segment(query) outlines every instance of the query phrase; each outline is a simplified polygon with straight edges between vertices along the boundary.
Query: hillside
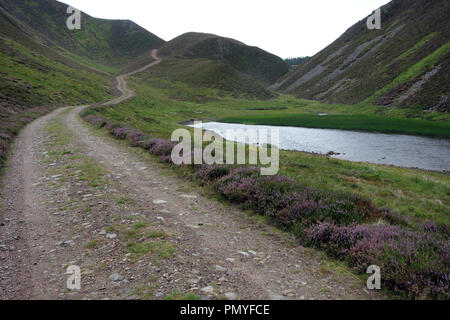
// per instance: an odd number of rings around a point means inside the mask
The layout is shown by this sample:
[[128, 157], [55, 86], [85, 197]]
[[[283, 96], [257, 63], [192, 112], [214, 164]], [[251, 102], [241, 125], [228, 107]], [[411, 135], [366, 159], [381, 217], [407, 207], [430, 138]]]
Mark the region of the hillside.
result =
[[162, 78], [171, 81], [179, 81], [195, 87], [203, 87], [216, 89], [223, 93], [230, 93], [236, 96], [243, 96], [264, 99], [271, 98], [275, 96], [271, 91], [267, 90], [266, 86], [274, 82], [288, 72], [289, 68], [288, 64], [280, 58], [261, 49], [248, 46], [236, 40], [210, 34], [190, 32], [182, 35], [164, 44], [158, 51], [158, 55], [164, 59], [162, 63], [148, 71], [147, 78]]
[[287, 63], [280, 58], [259, 48], [248, 46], [236, 40], [222, 37], [210, 34], [198, 33], [186, 33], [168, 42], [160, 48], [159, 54], [161, 57], [174, 56], [189, 58], [204, 58], [216, 61], [221, 62], [266, 84], [271, 84], [288, 72], [289, 68]]
[[111, 81], [112, 76], [131, 61], [144, 54], [150, 49], [161, 45], [164, 41], [129, 21], [120, 21], [96, 19], [82, 13], [82, 29], [70, 31], [66, 28], [67, 5], [51, 0], [30, 1], [20, 0], [0, 0], [0, 163], [6, 152], [10, 141], [26, 123], [56, 107], [64, 105], [78, 105], [98, 102], [109, 98], [113, 93]]
[[245, 97], [251, 99], [268, 99], [276, 97], [275, 93], [266, 89], [264, 85], [253, 78], [237, 70], [226, 64], [212, 60], [201, 58], [189, 59], [172, 57], [165, 59], [158, 65], [140, 75], [144, 82], [154, 86], [160, 86], [166, 82], [170, 88], [176, 82], [180, 82], [186, 84], [199, 92], [199, 97], [202, 88], [217, 90], [218, 96], [229, 95], [236, 97]]
[[110, 20], [94, 18], [84, 13], [81, 14], [81, 30], [69, 30], [66, 26], [66, 21], [69, 16], [66, 12], [68, 5], [52, 0], [27, 1], [23, 0], [0, 0], [0, 7], [12, 17], [11, 22], [22, 31], [53, 49], [65, 51], [96, 63], [113, 67], [122, 67], [130, 61], [155, 48], [159, 48], [165, 41], [129, 20]]
[[365, 100], [375, 104], [396, 107], [407, 106], [422, 109], [448, 112], [450, 107], [448, 82], [450, 82], [450, 20], [450, 2], [443, 0], [395, 0], [382, 7], [381, 12], [382, 26], [381, 30], [369, 30], [366, 26], [367, 17], [354, 25], [333, 43], [287, 75], [271, 88], [284, 92], [296, 94], [300, 97], [334, 103], [354, 104]]

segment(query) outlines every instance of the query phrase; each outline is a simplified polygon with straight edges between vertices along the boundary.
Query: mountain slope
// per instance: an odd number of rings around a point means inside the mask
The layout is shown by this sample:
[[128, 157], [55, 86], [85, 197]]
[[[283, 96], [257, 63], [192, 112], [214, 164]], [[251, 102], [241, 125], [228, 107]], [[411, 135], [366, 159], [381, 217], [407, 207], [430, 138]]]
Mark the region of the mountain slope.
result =
[[274, 97], [274, 93], [266, 89], [267, 85], [271, 84], [288, 72], [289, 68], [288, 64], [280, 58], [261, 49], [248, 46], [236, 40], [211, 34], [189, 32], [182, 35], [164, 44], [158, 51], [158, 55], [164, 59], [162, 63], [147, 72], [146, 78], [160, 78], [171, 81], [180, 81], [194, 87], [212, 88], [218, 90], [223, 94], [231, 94], [235, 96], [244, 96], [250, 98], [268, 99]]
[[286, 62], [276, 56], [256, 47], [250, 47], [236, 40], [222, 37], [211, 34], [197, 33], [190, 32], [182, 35], [168, 42], [160, 48], [159, 53], [160, 57], [175, 56], [190, 58], [204, 58], [216, 61], [221, 62], [266, 84], [271, 84], [288, 72], [289, 68]]
[[190, 59], [173, 57], [164, 59], [160, 64], [145, 72], [140, 75], [144, 82], [153, 83], [157, 82], [164, 83], [182, 82], [196, 89], [201, 88], [209, 88], [219, 90], [219, 95], [230, 94], [236, 97], [241, 97], [263, 99], [270, 99], [277, 95], [266, 89], [264, 85], [253, 78], [223, 63], [208, 59], [202, 58], [194, 58]]
[[369, 30], [366, 26], [367, 17], [355, 24], [333, 43], [287, 75], [272, 87], [282, 92], [292, 93], [304, 98], [334, 103], [354, 104], [367, 99], [375, 104], [399, 107], [409, 106], [440, 111], [449, 112], [450, 54], [450, 2], [445, 0], [394, 0], [381, 8], [382, 30]]
[[109, 20], [94, 18], [84, 13], [81, 14], [81, 30], [69, 30], [66, 26], [66, 21], [69, 16], [66, 12], [68, 5], [52, 0], [29, 1], [25, 0], [0, 0], [0, 6], [15, 19], [16, 26], [23, 31], [44, 44], [57, 50], [63, 49], [69, 53], [100, 64], [115, 67], [122, 67], [130, 61], [155, 48], [159, 48], [165, 41], [129, 20]]

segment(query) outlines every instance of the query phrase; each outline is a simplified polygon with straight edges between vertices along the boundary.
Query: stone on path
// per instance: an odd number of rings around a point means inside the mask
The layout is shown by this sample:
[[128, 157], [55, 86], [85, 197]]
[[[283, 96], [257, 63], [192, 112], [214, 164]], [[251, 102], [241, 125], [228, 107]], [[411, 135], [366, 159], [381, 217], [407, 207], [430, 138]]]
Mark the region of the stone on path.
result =
[[180, 196], [180, 197], [188, 199], [195, 199], [198, 197], [194, 195], [183, 194], [181, 195]]
[[216, 271], [222, 272], [226, 272], [227, 270], [227, 269], [221, 266], [217, 265], [215, 267]]
[[247, 257], [245, 258], [249, 257], [249, 253], [242, 251], [238, 251], [238, 255], [239, 254], [243, 257]]
[[224, 296], [228, 299], [231, 300], [235, 300], [237, 299], [237, 295], [235, 293], [231, 292], [226, 292]]
[[212, 286], [209, 286], [202, 288], [201, 291], [206, 294], [212, 294], [214, 290], [214, 288]]
[[282, 295], [275, 293], [271, 291], [268, 291], [269, 299], [272, 300], [285, 300], [285, 299]]
[[110, 275], [109, 279], [112, 281], [117, 282], [122, 281], [125, 279], [122, 276], [117, 273], [113, 273], [115, 274]]

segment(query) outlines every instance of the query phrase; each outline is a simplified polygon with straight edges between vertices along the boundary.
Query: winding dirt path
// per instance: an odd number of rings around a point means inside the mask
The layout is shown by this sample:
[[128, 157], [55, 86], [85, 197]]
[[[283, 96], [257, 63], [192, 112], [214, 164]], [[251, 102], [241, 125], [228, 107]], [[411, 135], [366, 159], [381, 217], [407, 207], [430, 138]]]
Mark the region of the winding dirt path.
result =
[[152, 52], [152, 57], [155, 61], [141, 68], [131, 72], [124, 74], [120, 75], [116, 78], [117, 84], [117, 88], [121, 94], [121, 96], [117, 98], [110, 101], [104, 103], [104, 105], [115, 105], [123, 102], [135, 96], [135, 92], [128, 88], [127, 85], [126, 78], [132, 75], [145, 71], [145, 70], [154, 66], [160, 63], [161, 61], [157, 54], [157, 50], [155, 48]]
[[[1, 192], [4, 203], [0, 223], [0, 299], [160, 299], [172, 294], [193, 294], [210, 299], [228, 298], [233, 299], [368, 299], [376, 297], [366, 291], [361, 281], [340, 266], [325, 259], [322, 254], [296, 244], [291, 237], [233, 207], [229, 207], [202, 194], [202, 190], [171, 174], [149, 155], [113, 140], [104, 134], [93, 130], [80, 120], [77, 114], [87, 106], [62, 108], [31, 123], [17, 139]], [[123, 95], [107, 104], [117, 104], [134, 96], [134, 92], [127, 87], [126, 77], [160, 63], [156, 49], [153, 53], [154, 62], [132, 73], [117, 77], [118, 89]], [[67, 290], [65, 268], [74, 264], [82, 267], [82, 289], [73, 291]]]

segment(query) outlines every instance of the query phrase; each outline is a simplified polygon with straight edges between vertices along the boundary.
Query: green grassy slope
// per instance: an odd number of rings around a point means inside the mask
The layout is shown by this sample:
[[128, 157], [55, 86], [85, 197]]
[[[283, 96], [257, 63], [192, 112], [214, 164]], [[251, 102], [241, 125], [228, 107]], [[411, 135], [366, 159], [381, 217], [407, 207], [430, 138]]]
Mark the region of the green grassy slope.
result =
[[180, 56], [190, 58], [204, 58], [222, 62], [232, 67], [241, 72], [249, 75], [265, 84], [271, 84], [288, 72], [289, 68], [288, 64], [280, 58], [263, 50], [256, 47], [250, 47], [236, 40], [222, 37], [211, 34], [197, 33], [190, 32], [182, 35], [170, 41], [160, 48], [160, 55], [164, 57], [171, 56]]
[[0, 7], [21, 22], [18, 26], [28, 32], [32, 32], [32, 36], [44, 41], [46, 45], [56, 49], [62, 49], [70, 53], [72, 57], [80, 56], [88, 62], [114, 67], [123, 67], [131, 60], [140, 56], [151, 49], [158, 48], [163, 44], [163, 40], [132, 22], [127, 20], [109, 20], [94, 18], [82, 12], [81, 21], [81, 30], [69, 30], [66, 26], [66, 21], [69, 16], [66, 12], [68, 5], [52, 0], [29, 1], [25, 0], [1, 0]]
[[110, 84], [107, 77], [81, 68], [74, 68], [40, 53], [29, 49], [10, 39], [0, 36], [0, 64], [1, 68], [0, 87], [0, 103], [4, 103], [16, 105], [37, 106], [43, 105], [80, 104], [101, 101], [109, 96]]
[[189, 32], [182, 35], [164, 44], [159, 50], [159, 55], [170, 62], [158, 66], [159, 71], [152, 72], [162, 74], [170, 74], [175, 80], [182, 81], [190, 85], [218, 89], [229, 92], [235, 95], [239, 93], [248, 97], [252, 96], [260, 98], [265, 98], [275, 96], [264, 87], [274, 82], [288, 72], [289, 68], [288, 64], [280, 58], [261, 49], [248, 46], [236, 40], [211, 34]]
[[450, 54], [449, 40], [450, 36], [450, 3], [445, 0], [406, 0], [402, 1], [393, 1], [381, 8], [382, 30], [367, 30], [365, 17], [349, 29], [337, 40], [286, 76], [273, 87], [279, 90], [296, 94], [304, 98], [336, 103], [354, 104], [364, 100], [381, 105], [400, 107], [409, 106], [445, 112], [449, 112]]
[[164, 60], [158, 65], [150, 69], [143, 74], [143, 78], [150, 83], [160, 82], [160, 84], [165, 81], [171, 82], [176, 81], [185, 83], [192, 87], [197, 89], [204, 88], [216, 89], [220, 91], [222, 95], [230, 94], [236, 97], [240, 96], [249, 98], [268, 99], [275, 97], [275, 94], [267, 90], [258, 82], [247, 74], [240, 72], [226, 64], [213, 60], [202, 58], [191, 59], [172, 57]]

